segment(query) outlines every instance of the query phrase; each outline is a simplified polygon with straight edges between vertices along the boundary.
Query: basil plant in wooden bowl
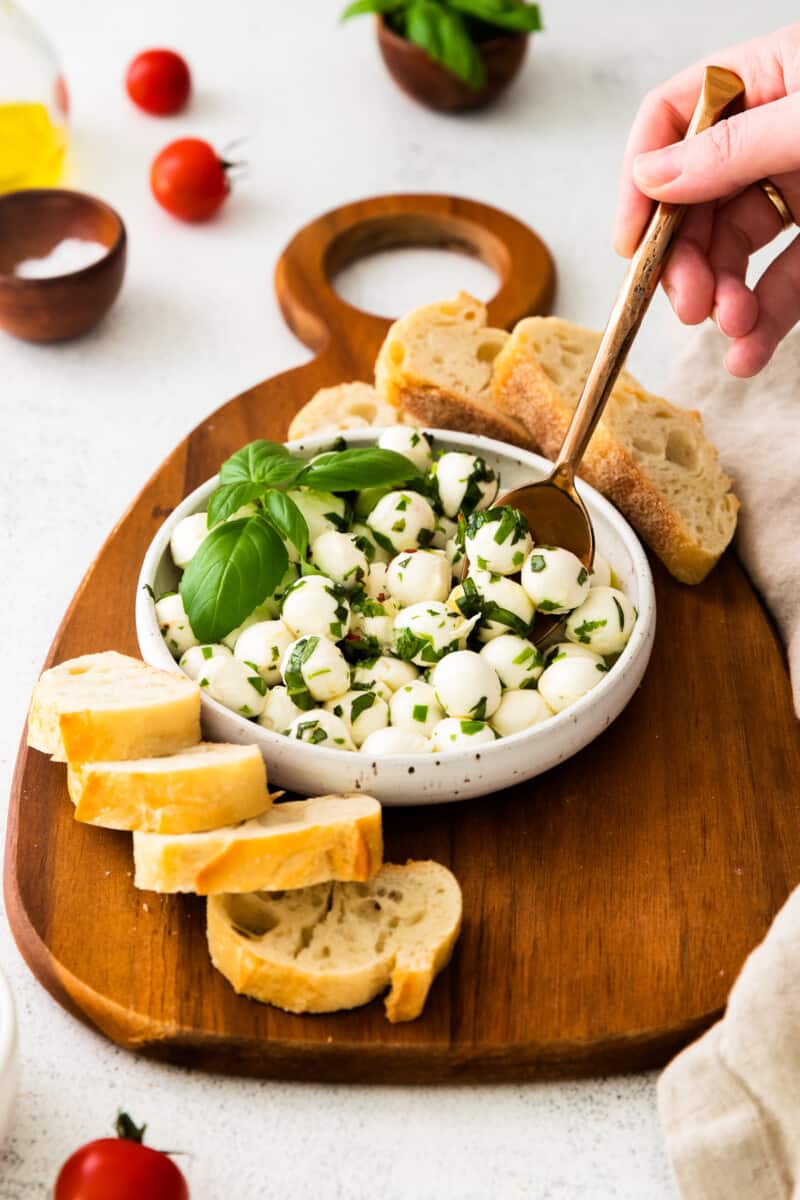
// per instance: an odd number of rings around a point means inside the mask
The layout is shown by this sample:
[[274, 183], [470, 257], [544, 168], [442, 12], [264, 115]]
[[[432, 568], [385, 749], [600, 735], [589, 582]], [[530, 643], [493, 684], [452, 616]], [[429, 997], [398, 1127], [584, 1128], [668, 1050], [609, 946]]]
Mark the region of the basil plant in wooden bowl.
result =
[[376, 14], [379, 46], [385, 65], [397, 84], [415, 100], [438, 111], [457, 112], [482, 107], [494, 100], [516, 76], [524, 59], [530, 34], [542, 28], [538, 5], [521, 0], [353, 0], [344, 11], [343, 19], [367, 13]]

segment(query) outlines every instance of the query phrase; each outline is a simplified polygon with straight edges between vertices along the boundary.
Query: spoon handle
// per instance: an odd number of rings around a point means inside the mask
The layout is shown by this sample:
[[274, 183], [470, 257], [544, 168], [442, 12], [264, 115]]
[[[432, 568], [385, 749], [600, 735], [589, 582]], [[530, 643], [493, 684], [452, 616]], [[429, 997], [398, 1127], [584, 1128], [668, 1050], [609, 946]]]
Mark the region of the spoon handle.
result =
[[[662, 202], [657, 205], [643, 238], [632, 258], [560, 451], [555, 472], [570, 481], [581, 460], [655, 291], [665, 261], [686, 211], [686, 207]], [[709, 66], [705, 69], [702, 90], [685, 136], [689, 137], [714, 125], [744, 92], [744, 84], [737, 74], [724, 68]]]

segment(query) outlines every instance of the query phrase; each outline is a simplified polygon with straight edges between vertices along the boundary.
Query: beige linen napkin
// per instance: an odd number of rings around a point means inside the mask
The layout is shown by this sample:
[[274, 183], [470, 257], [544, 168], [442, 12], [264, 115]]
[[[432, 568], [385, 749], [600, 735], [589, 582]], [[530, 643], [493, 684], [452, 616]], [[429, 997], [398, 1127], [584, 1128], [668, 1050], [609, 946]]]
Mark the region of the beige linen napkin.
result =
[[[800, 1195], [800, 892], [797, 888], [778, 915], [765, 941], [751, 954], [731, 992], [724, 1019], [671, 1063], [658, 1082], [659, 1111], [679, 1189], [685, 1200], [789, 1200]], [[796, 708], [800, 716], [800, 332], [786, 340], [767, 369], [751, 381], [737, 381], [728, 376], [721, 364], [727, 342], [710, 324], [695, 334], [678, 360], [668, 393], [687, 406], [699, 409], [742, 503], [736, 546], [742, 560], [776, 620], [787, 647]]]

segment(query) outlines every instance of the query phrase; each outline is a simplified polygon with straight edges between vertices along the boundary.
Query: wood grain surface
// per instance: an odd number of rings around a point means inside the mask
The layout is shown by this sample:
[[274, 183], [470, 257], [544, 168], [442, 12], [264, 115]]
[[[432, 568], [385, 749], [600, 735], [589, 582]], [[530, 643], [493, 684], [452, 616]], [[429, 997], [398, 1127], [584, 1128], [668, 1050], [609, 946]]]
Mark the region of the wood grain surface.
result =
[[[464, 889], [465, 925], [454, 959], [435, 984], [422, 1019], [401, 1027], [387, 1024], [380, 1000], [358, 1011], [330, 1016], [292, 1016], [237, 996], [208, 963], [202, 901], [192, 897], [160, 897], [133, 889], [130, 836], [79, 825], [73, 820], [62, 767], [22, 747], [13, 789], [5, 866], [5, 896], [12, 929], [29, 966], [61, 1004], [123, 1046], [201, 1068], [298, 1079], [398, 1081], [519, 1079], [656, 1066], [716, 1016], [744, 959], [800, 876], [800, 823], [797, 819], [800, 744], [782, 652], [768, 620], [735, 557], [730, 554], [698, 589], [678, 585], [654, 562], [659, 619], [656, 646], [642, 688], [618, 721], [580, 755], [531, 783], [473, 802], [385, 813], [387, 859], [434, 857], [453, 868]], [[387, 323], [348, 307], [331, 289], [329, 276], [345, 262], [378, 246], [420, 240], [468, 247], [495, 266], [503, 282], [489, 314], [502, 325], [548, 306], [554, 282], [549, 257], [538, 239], [509, 217], [483, 206], [444, 197], [385, 197], [338, 209], [302, 231], [287, 249], [276, 272], [279, 297], [290, 324], [319, 355], [307, 365], [254, 387], [208, 418], [165, 462], [112, 533], [77, 594], [55, 638], [48, 662], [107, 647], [136, 654], [132, 596], [142, 556], [160, 523], [185, 494], [217, 470], [220, 460], [252, 437], [281, 438], [293, 413], [315, 388], [347, 378], [367, 378]]]

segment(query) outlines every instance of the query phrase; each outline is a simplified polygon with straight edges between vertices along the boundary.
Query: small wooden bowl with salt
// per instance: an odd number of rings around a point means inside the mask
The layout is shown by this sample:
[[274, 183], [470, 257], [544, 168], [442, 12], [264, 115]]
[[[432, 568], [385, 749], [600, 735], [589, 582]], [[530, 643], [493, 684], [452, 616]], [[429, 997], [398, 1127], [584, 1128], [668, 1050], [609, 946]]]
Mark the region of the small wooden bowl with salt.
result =
[[92, 329], [112, 305], [120, 289], [125, 270], [126, 250], [126, 230], [120, 217], [108, 204], [91, 196], [65, 189], [31, 189], [0, 195], [0, 327], [15, 336], [32, 342], [53, 342], [75, 337]]

